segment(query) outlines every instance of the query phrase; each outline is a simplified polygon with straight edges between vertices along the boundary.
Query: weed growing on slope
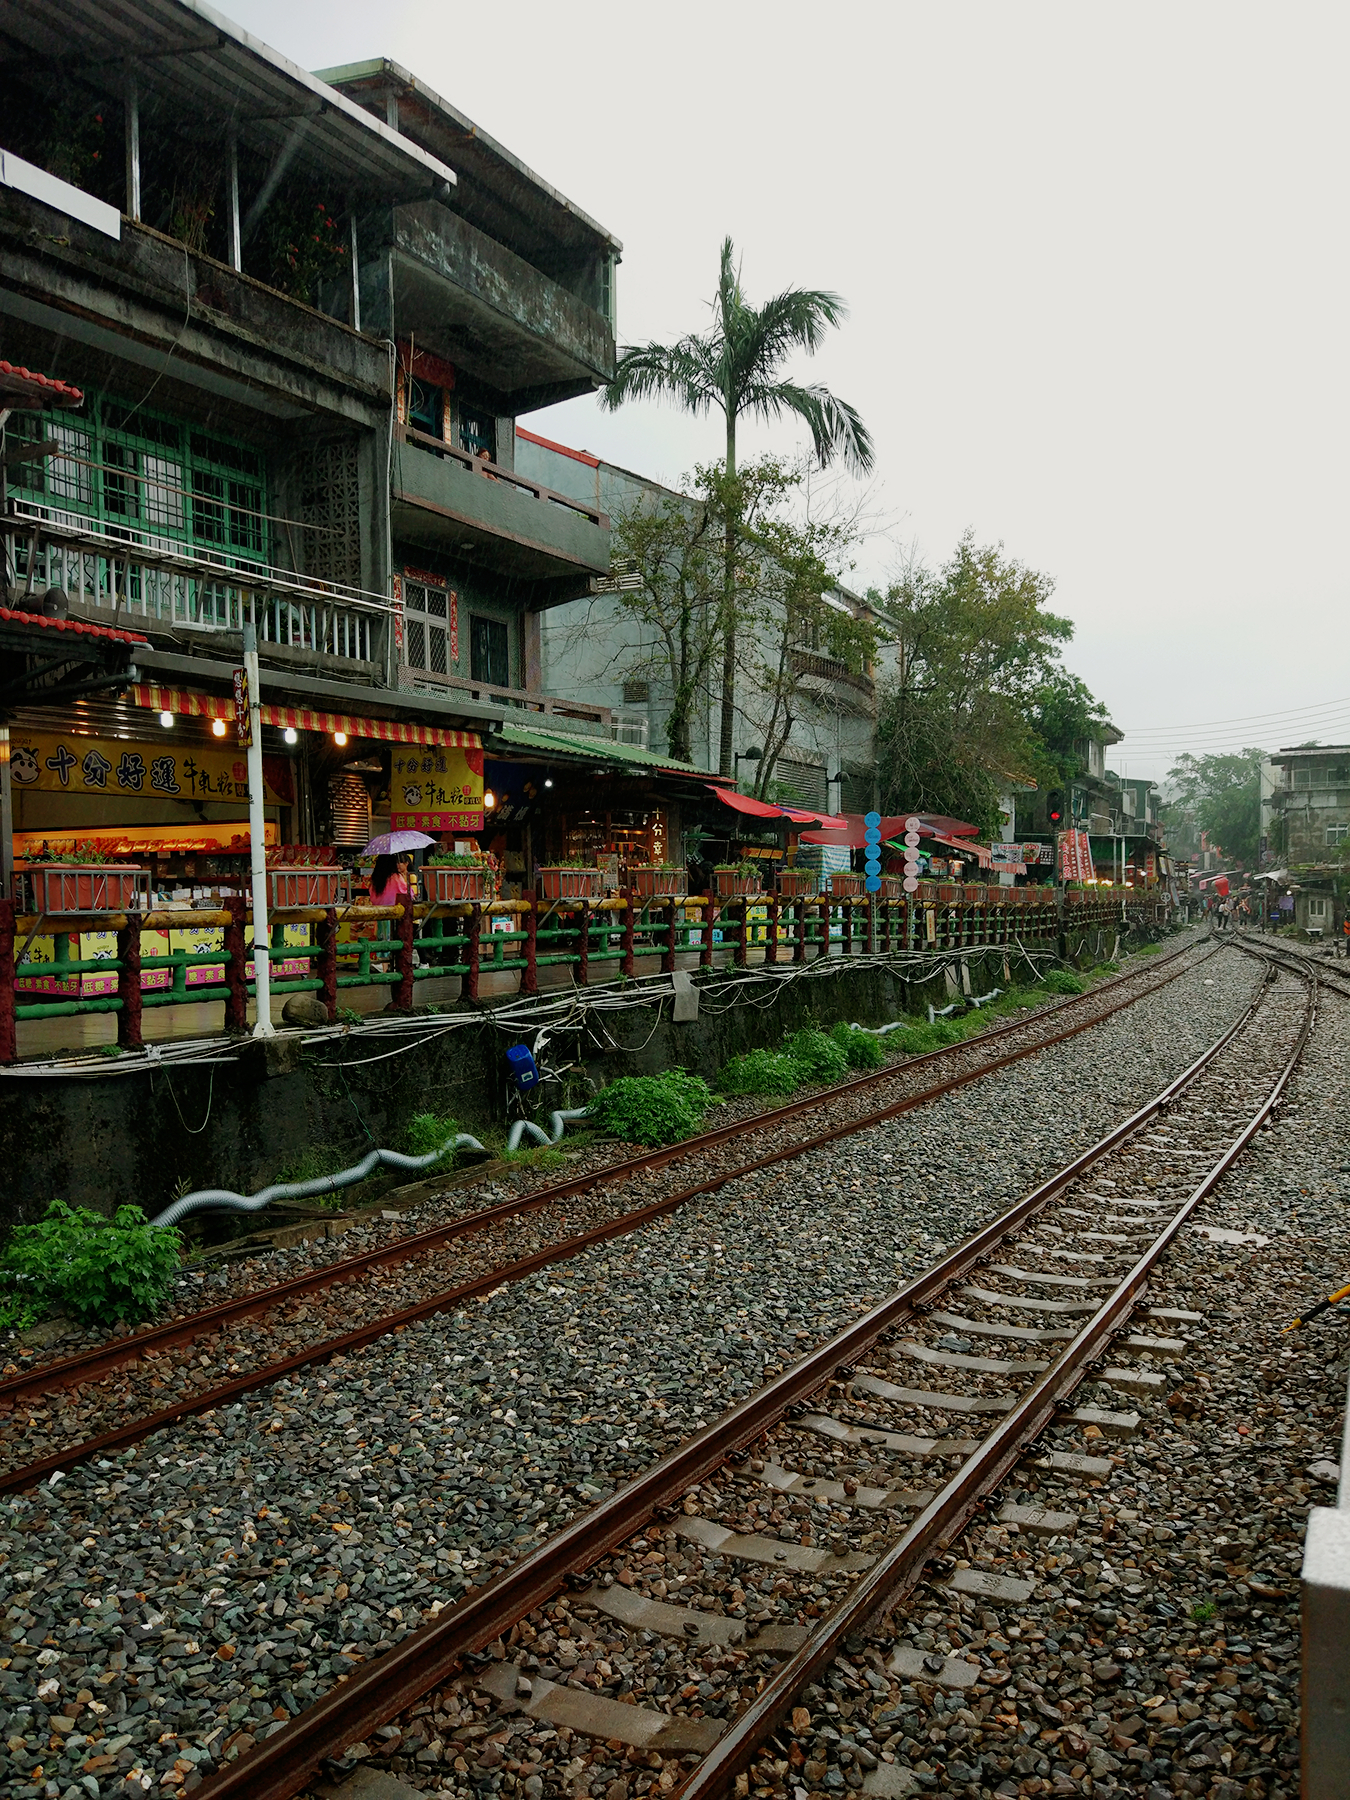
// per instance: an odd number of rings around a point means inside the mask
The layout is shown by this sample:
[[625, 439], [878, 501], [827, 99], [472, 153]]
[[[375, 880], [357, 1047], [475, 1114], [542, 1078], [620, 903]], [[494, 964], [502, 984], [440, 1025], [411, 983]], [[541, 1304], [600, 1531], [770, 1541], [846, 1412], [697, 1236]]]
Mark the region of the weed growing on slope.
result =
[[658, 1075], [621, 1078], [602, 1089], [590, 1104], [591, 1123], [627, 1141], [652, 1146], [675, 1142], [697, 1130], [713, 1097], [705, 1081], [678, 1068]]
[[8, 1323], [17, 1323], [16, 1314], [59, 1309], [82, 1324], [108, 1328], [120, 1322], [137, 1323], [157, 1312], [167, 1298], [181, 1259], [182, 1234], [175, 1228], [153, 1227], [138, 1206], [123, 1206], [109, 1219], [89, 1209], [72, 1209], [60, 1201], [52, 1201], [39, 1222], [15, 1229], [0, 1261], [0, 1276], [13, 1292]]
[[442, 1152], [437, 1166], [448, 1163], [453, 1157], [453, 1151], [442, 1150], [460, 1133], [460, 1125], [453, 1119], [429, 1111], [414, 1116], [409, 1122], [405, 1135], [405, 1149], [407, 1154], [417, 1156], [429, 1155], [435, 1152]]
[[1080, 976], [1068, 969], [1051, 969], [1042, 977], [1039, 985], [1050, 992], [1063, 995], [1080, 994], [1085, 991], [1086, 984]]
[[887, 1057], [881, 1040], [873, 1034], [841, 1021], [834, 1026], [829, 1034], [831, 1038], [843, 1051], [849, 1068], [856, 1070], [870, 1070], [882, 1066]]

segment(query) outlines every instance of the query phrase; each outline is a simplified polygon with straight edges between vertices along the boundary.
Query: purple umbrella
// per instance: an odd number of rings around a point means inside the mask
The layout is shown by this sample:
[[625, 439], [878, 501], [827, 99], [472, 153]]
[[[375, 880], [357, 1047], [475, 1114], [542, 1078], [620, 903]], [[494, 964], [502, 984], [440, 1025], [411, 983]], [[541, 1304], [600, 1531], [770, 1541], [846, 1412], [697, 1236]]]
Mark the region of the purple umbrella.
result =
[[420, 848], [431, 847], [437, 843], [436, 839], [416, 830], [401, 830], [380, 835], [372, 839], [365, 848], [363, 855], [393, 855]]

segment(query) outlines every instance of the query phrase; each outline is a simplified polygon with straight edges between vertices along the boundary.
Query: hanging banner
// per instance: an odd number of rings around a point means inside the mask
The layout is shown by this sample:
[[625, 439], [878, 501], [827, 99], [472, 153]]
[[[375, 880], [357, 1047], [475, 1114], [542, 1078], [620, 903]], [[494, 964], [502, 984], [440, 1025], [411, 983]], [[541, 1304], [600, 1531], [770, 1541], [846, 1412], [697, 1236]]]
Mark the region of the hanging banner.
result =
[[[248, 798], [246, 757], [227, 745], [175, 745], [167, 735], [158, 741], [134, 742], [118, 739], [32, 731], [14, 727], [11, 732], [11, 777], [19, 791], [107, 796], [118, 801], [157, 801], [168, 799], [246, 803]], [[271, 783], [281, 773], [274, 768], [264, 783], [264, 804], [289, 805], [293, 796], [279, 792]]]
[[1067, 881], [1092, 881], [1095, 877], [1088, 832], [1079, 830], [1070, 830], [1058, 834], [1059, 874], [1061, 879]]
[[481, 830], [484, 826], [483, 750], [427, 746], [395, 750], [391, 764], [390, 819], [392, 830], [413, 829], [426, 831]]

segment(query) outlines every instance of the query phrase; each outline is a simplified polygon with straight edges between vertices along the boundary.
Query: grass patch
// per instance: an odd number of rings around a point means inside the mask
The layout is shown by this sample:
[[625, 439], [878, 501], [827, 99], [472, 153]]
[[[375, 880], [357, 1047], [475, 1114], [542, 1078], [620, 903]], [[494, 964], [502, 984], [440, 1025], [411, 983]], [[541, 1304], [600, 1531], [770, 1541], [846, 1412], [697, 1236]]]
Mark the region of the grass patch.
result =
[[782, 1051], [801, 1071], [800, 1083], [827, 1084], [842, 1080], [848, 1074], [849, 1064], [845, 1049], [829, 1035], [817, 1029], [802, 1028], [785, 1040]]
[[410, 1155], [421, 1156], [442, 1152], [433, 1168], [447, 1166], [454, 1160], [454, 1150], [443, 1152], [442, 1148], [461, 1132], [457, 1120], [428, 1111], [417, 1115], [410, 1120], [405, 1133], [405, 1152]]
[[1162, 948], [1161, 944], [1151, 943], [1140, 947], [1136, 954], [1140, 956], [1153, 955], [1159, 954]]
[[603, 1088], [590, 1104], [591, 1124], [626, 1141], [652, 1146], [676, 1142], [697, 1130], [714, 1098], [706, 1082], [682, 1069], [673, 1069], [654, 1076], [624, 1077]]
[[567, 1159], [561, 1150], [555, 1146], [523, 1145], [514, 1150], [503, 1148], [499, 1154], [506, 1162], [547, 1170], [555, 1170], [565, 1167]]
[[1045, 990], [1058, 995], [1069, 995], [1080, 994], [1085, 991], [1086, 984], [1082, 977], [1073, 971], [1065, 969], [1051, 969], [1042, 977], [1039, 985]]
[[718, 1088], [729, 1095], [748, 1095], [785, 1096], [792, 1094], [804, 1082], [800, 1066], [781, 1051], [758, 1049], [733, 1058], [725, 1065], [718, 1077]]
[[139, 1207], [121, 1206], [111, 1219], [87, 1209], [71, 1209], [61, 1201], [52, 1201], [39, 1222], [15, 1229], [0, 1261], [0, 1274], [11, 1289], [6, 1304], [9, 1328], [23, 1328], [57, 1307], [79, 1323], [107, 1329], [120, 1322], [136, 1324], [156, 1313], [167, 1298], [181, 1261], [182, 1235], [176, 1228], [154, 1228]]
[[881, 1039], [873, 1034], [841, 1021], [831, 1029], [829, 1036], [843, 1051], [849, 1069], [865, 1071], [881, 1067], [886, 1062], [886, 1053]]

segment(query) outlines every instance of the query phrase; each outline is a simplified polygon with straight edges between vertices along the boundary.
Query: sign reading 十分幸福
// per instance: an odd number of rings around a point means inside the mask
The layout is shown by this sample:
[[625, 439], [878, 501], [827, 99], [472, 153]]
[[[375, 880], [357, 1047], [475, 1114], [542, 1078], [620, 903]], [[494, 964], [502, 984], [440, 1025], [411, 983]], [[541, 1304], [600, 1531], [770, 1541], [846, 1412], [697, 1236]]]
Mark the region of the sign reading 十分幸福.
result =
[[[247, 759], [237, 748], [196, 743], [142, 742], [69, 734], [28, 731], [14, 727], [11, 737], [11, 778], [17, 791], [103, 795], [121, 801], [164, 800], [247, 802]], [[264, 802], [273, 805], [289, 804], [289, 798], [264, 785]]]

